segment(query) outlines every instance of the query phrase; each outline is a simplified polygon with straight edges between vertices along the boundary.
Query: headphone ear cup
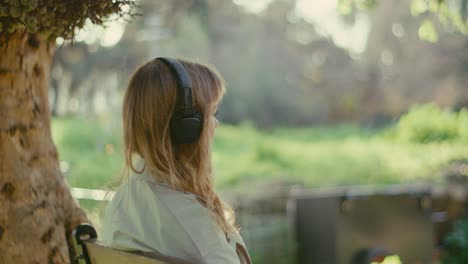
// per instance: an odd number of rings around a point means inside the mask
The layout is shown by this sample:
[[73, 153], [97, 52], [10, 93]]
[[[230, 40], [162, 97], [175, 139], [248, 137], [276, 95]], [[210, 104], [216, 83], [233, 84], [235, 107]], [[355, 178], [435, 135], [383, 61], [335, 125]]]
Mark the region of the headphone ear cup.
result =
[[202, 118], [197, 114], [192, 114], [188, 115], [179, 115], [175, 117], [171, 120], [170, 126], [171, 138], [172, 142], [176, 144], [189, 144], [195, 142], [200, 136], [202, 128]]

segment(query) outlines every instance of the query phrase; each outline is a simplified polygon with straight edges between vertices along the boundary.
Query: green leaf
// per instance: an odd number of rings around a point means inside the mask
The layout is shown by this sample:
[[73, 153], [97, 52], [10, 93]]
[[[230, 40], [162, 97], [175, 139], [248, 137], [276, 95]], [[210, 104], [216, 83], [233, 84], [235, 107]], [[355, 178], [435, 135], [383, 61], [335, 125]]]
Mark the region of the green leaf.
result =
[[439, 11], [441, 4], [443, 4], [442, 2], [437, 0], [438, 1], [433, 0], [431, 1], [429, 1], [429, 8], [431, 12], [436, 13]]
[[433, 23], [429, 20], [428, 21], [427, 19], [422, 22], [420, 28], [419, 26], [418, 34], [420, 38], [421, 39], [429, 42], [434, 43], [438, 41], [438, 34]]
[[351, 0], [340, 0], [338, 4], [338, 9], [341, 15], [347, 15], [351, 14], [353, 7], [353, 1]]
[[360, 9], [366, 10], [371, 8], [375, 6], [376, 4], [376, 0], [355, 0], [355, 5]]
[[411, 3], [411, 8], [410, 6], [411, 13], [413, 16], [417, 16], [424, 13], [428, 10], [428, 6], [425, 0], [413, 0]]

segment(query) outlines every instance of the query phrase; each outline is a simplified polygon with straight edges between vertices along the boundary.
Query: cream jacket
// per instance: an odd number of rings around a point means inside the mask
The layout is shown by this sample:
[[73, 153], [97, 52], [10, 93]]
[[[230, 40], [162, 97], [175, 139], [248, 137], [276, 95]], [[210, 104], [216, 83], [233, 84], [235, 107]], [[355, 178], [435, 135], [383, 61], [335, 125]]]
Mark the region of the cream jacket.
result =
[[136, 250], [146, 252], [157, 252], [165, 255], [184, 259], [194, 263], [219, 264], [238, 264], [251, 263], [244, 242], [238, 233], [225, 234], [218, 226], [208, 210], [199, 203], [193, 194], [177, 191], [166, 185], [159, 183], [145, 171], [141, 174], [133, 174], [120, 186], [106, 210], [103, 228], [103, 241], [105, 245], [122, 250]]

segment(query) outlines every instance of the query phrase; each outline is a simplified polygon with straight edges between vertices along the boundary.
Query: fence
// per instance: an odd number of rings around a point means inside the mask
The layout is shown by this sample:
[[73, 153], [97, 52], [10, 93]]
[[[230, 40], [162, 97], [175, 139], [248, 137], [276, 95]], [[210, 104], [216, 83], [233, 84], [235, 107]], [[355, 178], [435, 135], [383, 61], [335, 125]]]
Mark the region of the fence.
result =
[[274, 192], [267, 195], [259, 195], [255, 197], [249, 196], [237, 195], [231, 202], [235, 207], [237, 222], [241, 228], [240, 232], [248, 248], [254, 263], [271, 263], [273, 264], [296, 263], [296, 249], [292, 219], [288, 215], [287, 210], [288, 194], [283, 192], [281, 193]]

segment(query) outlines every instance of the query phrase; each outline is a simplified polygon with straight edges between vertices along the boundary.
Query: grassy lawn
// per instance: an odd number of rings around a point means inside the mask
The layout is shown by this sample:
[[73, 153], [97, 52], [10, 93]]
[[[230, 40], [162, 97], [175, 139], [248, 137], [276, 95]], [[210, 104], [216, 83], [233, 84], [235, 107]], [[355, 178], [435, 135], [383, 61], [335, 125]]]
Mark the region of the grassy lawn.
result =
[[[294, 128], [283, 128], [270, 131], [260, 131], [248, 124], [238, 126], [221, 125], [218, 129], [214, 144], [213, 159], [218, 188], [222, 190], [229, 189], [244, 189], [254, 183], [279, 180], [291, 183], [297, 183], [314, 187], [340, 185], [405, 183], [428, 180], [437, 182], [441, 180], [439, 170], [442, 165], [455, 158], [468, 158], [468, 145], [466, 141], [456, 140], [433, 142], [422, 144], [399, 140], [387, 135], [386, 131], [374, 131], [347, 125], [328, 127]], [[123, 160], [120, 123], [110, 118], [62, 118], [52, 120], [53, 138], [59, 150], [62, 169], [71, 185], [75, 187], [102, 189], [114, 178], [121, 174], [123, 167]]]

